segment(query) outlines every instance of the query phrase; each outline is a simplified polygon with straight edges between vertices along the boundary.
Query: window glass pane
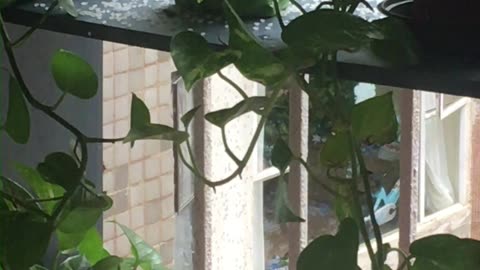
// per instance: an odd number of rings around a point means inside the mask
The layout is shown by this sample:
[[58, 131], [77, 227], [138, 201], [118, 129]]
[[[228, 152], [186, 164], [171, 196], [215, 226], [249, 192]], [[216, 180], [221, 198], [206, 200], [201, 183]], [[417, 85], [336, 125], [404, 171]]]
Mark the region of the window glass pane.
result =
[[277, 178], [261, 183], [263, 186], [263, 215], [264, 233], [265, 263], [265, 269], [269, 270], [272, 269], [281, 269], [280, 267], [288, 264], [287, 258], [288, 248], [288, 233], [286, 224], [278, 224], [275, 220], [275, 198], [279, 179]]
[[[374, 209], [383, 234], [389, 233], [398, 228], [398, 204], [400, 192], [399, 187], [399, 161], [400, 141], [398, 140], [386, 145], [362, 145], [362, 150], [367, 168], [370, 172], [370, 182], [374, 199]], [[336, 210], [337, 206], [337, 202], [334, 197], [317, 184], [312, 179], [309, 182], [309, 213], [308, 219], [309, 225], [309, 239], [310, 241], [321, 235], [336, 233], [338, 224]], [[309, 144], [309, 158], [308, 162], [312, 167], [319, 179], [323, 182], [335, 187], [335, 182], [331, 180], [327, 177], [326, 169], [320, 165], [319, 160], [323, 146], [330, 132], [328, 119], [322, 121], [318, 120], [311, 123], [311, 138]], [[355, 89], [355, 100], [357, 104], [370, 98], [384, 94], [393, 90], [393, 100], [395, 104], [395, 108], [398, 109], [399, 101], [398, 92], [392, 88], [385, 87], [362, 83], [350, 85]], [[370, 238], [374, 238], [366, 203], [364, 199], [362, 199], [363, 216], [367, 223], [370, 235]], [[338, 176], [343, 176], [350, 175], [348, 171], [337, 170]]]
[[466, 139], [462, 137], [461, 126], [462, 116], [461, 109], [443, 119], [436, 117], [425, 120], [425, 137], [426, 135], [425, 145], [425, 215], [429, 215], [452, 205], [458, 201], [459, 170], [460, 148], [462, 141]]

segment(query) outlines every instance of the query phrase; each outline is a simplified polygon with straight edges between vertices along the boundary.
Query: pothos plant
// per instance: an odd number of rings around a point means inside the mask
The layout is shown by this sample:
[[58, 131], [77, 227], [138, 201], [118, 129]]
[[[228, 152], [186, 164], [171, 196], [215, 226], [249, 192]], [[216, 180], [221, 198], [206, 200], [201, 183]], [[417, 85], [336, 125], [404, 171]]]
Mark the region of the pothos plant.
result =
[[[41, 24], [49, 14], [60, 4], [73, 15], [75, 14], [71, 1], [54, 1], [43, 18], [38, 23], [15, 40], [10, 37], [3, 20], [0, 16], [0, 33], [3, 47], [11, 68], [3, 68], [3, 72], [8, 73], [8, 109], [6, 113], [5, 122], [1, 123], [1, 131], [7, 133], [14, 143], [27, 145], [30, 135], [30, 113], [42, 113], [70, 132], [75, 140], [75, 145], [70, 151], [48, 153], [34, 168], [12, 161], [20, 179], [12, 179], [0, 174], [0, 270], [137, 270], [160, 270], [164, 268], [159, 254], [130, 229], [121, 224], [117, 224], [130, 242], [132, 257], [122, 258], [110, 254], [103, 247], [103, 241], [97, 230], [97, 224], [101, 219], [103, 212], [112, 206], [112, 199], [104, 192], [98, 192], [96, 187], [85, 175], [89, 155], [87, 147], [90, 144], [124, 142], [133, 144], [136, 140], [153, 139], [163, 139], [178, 142], [185, 141], [189, 134], [161, 125], [151, 123], [148, 110], [144, 103], [134, 95], [132, 99], [131, 128], [127, 136], [118, 139], [92, 137], [82, 131], [58, 113], [57, 109], [67, 95], [84, 100], [92, 99], [98, 92], [98, 78], [92, 67], [80, 57], [69, 51], [59, 50], [52, 56], [50, 70], [58, 90], [51, 89], [58, 94], [58, 101], [53, 104], [42, 103], [33, 93], [36, 86], [28, 83], [25, 79], [17, 63], [15, 51]], [[50, 245], [56, 258], [48, 262], [43, 260]]]
[[[274, 0], [277, 18], [282, 30], [281, 35], [285, 47], [273, 52], [265, 48], [248, 30], [229, 2], [224, 0], [224, 12], [229, 28], [229, 42], [222, 51], [211, 50], [206, 40], [199, 34], [189, 31], [179, 33], [172, 39], [171, 48], [173, 60], [188, 90], [198, 81], [216, 74], [234, 88], [243, 99], [232, 107], [207, 113], [203, 118], [219, 128], [223, 135], [223, 143], [227, 154], [238, 166], [227, 178], [215, 180], [204, 177], [192, 156], [192, 150], [187, 140], [189, 158], [176, 146], [179, 156], [201, 181], [213, 188], [228, 183], [240, 176], [250, 157], [269, 116], [282, 102], [283, 92], [303, 91], [310, 97], [310, 111], [315, 112], [314, 116], [328, 123], [330, 133], [320, 153], [320, 162], [327, 172], [329, 182], [323, 182], [307, 162], [300, 157], [294, 155], [283, 138], [279, 135], [271, 154], [271, 162], [281, 173], [276, 196], [276, 217], [279, 222], [303, 222], [302, 218], [296, 215], [289, 207], [285, 172], [292, 160], [300, 162], [310, 174], [310, 178], [335, 197], [336, 214], [340, 224], [336, 235], [323, 235], [312, 241], [301, 254], [297, 262], [297, 270], [335, 269], [350, 270], [359, 269], [357, 259], [360, 236], [364, 241], [374, 270], [392, 269], [386, 262], [387, 254], [397, 252], [402, 260], [397, 269], [432, 270], [480, 269], [480, 261], [475, 254], [480, 253], [480, 242], [470, 239], [461, 239], [452, 235], [435, 235], [414, 241], [408, 250], [402, 250], [385, 245], [373, 208], [372, 191], [368, 169], [361, 150], [362, 145], [392, 143], [398, 136], [398, 125], [391, 94], [374, 97], [355, 105], [353, 89], [350, 84], [339, 79], [337, 75], [337, 59], [340, 52], [350, 52], [364, 50], [392, 65], [401, 64], [414, 64], [417, 60], [415, 41], [407, 27], [400, 21], [390, 18], [369, 22], [353, 14], [359, 5], [370, 7], [367, 1], [339, 0], [321, 2], [316, 9], [308, 12], [292, 0], [303, 14], [286, 25], [279, 10], [278, 2]], [[258, 114], [260, 118], [256, 131], [249, 146], [242, 157], [236, 156], [228, 145], [225, 134], [226, 124], [249, 111]], [[264, 85], [268, 90], [266, 96], [249, 96], [234, 82], [220, 71], [231, 63], [248, 79]], [[374, 240], [370, 239], [361, 206], [366, 203], [374, 234]], [[197, 110], [197, 106], [182, 118], [186, 131]]]
[[[133, 143], [138, 140], [171, 140], [185, 165], [194, 172], [198, 180], [213, 188], [234, 181], [242, 172], [252, 154], [268, 118], [285, 92], [302, 91], [310, 96], [312, 110], [329, 123], [331, 132], [321, 153], [321, 163], [327, 170], [331, 182], [325, 183], [320, 180], [306, 161], [294, 155], [282, 138], [278, 138], [273, 149], [271, 161], [281, 172], [276, 201], [276, 214], [278, 222], [299, 222], [303, 221], [288, 206], [285, 172], [291, 161], [299, 161], [310, 173], [311, 177], [336, 198], [337, 215], [340, 222], [337, 234], [321, 236], [310, 243], [300, 256], [297, 265], [299, 270], [322, 269], [358, 269], [357, 256], [360, 236], [364, 238], [374, 270], [391, 269], [384, 263], [388, 253], [397, 251], [405, 258], [399, 267], [418, 270], [479, 269], [480, 243], [470, 239], [460, 239], [451, 235], [437, 235], [415, 241], [407, 252], [393, 249], [383, 243], [382, 236], [374, 214], [368, 173], [360, 148], [362, 144], [387, 143], [395, 139], [398, 128], [390, 95], [380, 96], [358, 104], [352, 103], [353, 89], [337, 78], [337, 56], [339, 51], [372, 50], [377, 56], [390, 61], [415, 61], [411, 35], [400, 22], [390, 19], [369, 22], [352, 14], [359, 4], [369, 5], [366, 1], [340, 0], [322, 2], [315, 11], [307, 12], [302, 8], [302, 15], [285, 26], [276, 1], [275, 7], [286, 48], [274, 53], [264, 48], [246, 28], [227, 0], [223, 6], [230, 30], [229, 45], [219, 52], [210, 49], [205, 38], [193, 32], [182, 32], [174, 37], [171, 46], [172, 56], [188, 90], [198, 81], [217, 74], [242, 95], [242, 101], [230, 108], [207, 113], [204, 118], [221, 129], [226, 152], [237, 165], [236, 169], [225, 179], [210, 179], [202, 174], [195, 159], [187, 131], [199, 108], [195, 107], [181, 118], [185, 131], [151, 122], [149, 111], [142, 100], [133, 95], [131, 106], [131, 129], [124, 138], [96, 138], [84, 133], [55, 111], [66, 95], [88, 100], [97, 94], [98, 79], [91, 66], [72, 52], [60, 50], [52, 57], [51, 72], [60, 93], [56, 104], [45, 104], [36, 99], [17, 64], [14, 50], [35, 31], [45, 18], [17, 39], [12, 41], [0, 17], [0, 33], [10, 66], [8, 109], [2, 128], [16, 143], [24, 144], [28, 142], [30, 131], [30, 111], [44, 114], [72, 133], [76, 142], [71, 152], [56, 152], [48, 154], [35, 168], [22, 165], [15, 166], [23, 181], [2, 176], [0, 183], [0, 270], [75, 269], [91, 269], [98, 270], [131, 269], [155, 270], [162, 268], [160, 256], [129, 229], [121, 225], [132, 245], [133, 258], [120, 258], [109, 254], [104, 249], [95, 226], [103, 211], [111, 207], [113, 201], [104, 193], [98, 193], [92, 182], [85, 178], [88, 156], [87, 145], [97, 143]], [[261, 117], [250, 144], [242, 157], [236, 156], [227, 144], [225, 128], [229, 122], [248, 112], [256, 113]], [[222, 69], [232, 63], [246, 78], [265, 85], [268, 90], [266, 96], [249, 96], [236, 84], [222, 73]], [[41, 261], [53, 237], [57, 239], [58, 260], [49, 265], [42, 265]], [[375, 236], [376, 249], [369, 239], [361, 208], [362, 201], [366, 201]], [[54, 1], [48, 10], [46, 16], [60, 4], [71, 14], [75, 15], [70, 1]], [[182, 152], [182, 144], [186, 145], [187, 153]]]

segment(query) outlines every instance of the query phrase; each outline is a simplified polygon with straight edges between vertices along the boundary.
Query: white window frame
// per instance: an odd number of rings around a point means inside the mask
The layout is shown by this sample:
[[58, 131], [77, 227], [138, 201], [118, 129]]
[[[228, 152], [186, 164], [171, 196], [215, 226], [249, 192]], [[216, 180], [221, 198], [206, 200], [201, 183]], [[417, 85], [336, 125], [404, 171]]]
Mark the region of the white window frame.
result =
[[[435, 110], [430, 112], [425, 112], [423, 109], [425, 105], [425, 98], [426, 92], [421, 92], [421, 99], [420, 136], [420, 145], [419, 184], [418, 188], [419, 192], [418, 203], [418, 226], [429, 222], [452, 211], [452, 209], [457, 209], [461, 205], [465, 205], [467, 202], [467, 189], [466, 184], [468, 176], [468, 162], [465, 162], [466, 159], [460, 157], [466, 157], [468, 154], [469, 131], [468, 126], [468, 117], [470, 98], [463, 97], [445, 107], [444, 104], [445, 94], [436, 93], [435, 97], [437, 101], [437, 105]], [[425, 214], [425, 161], [424, 154], [426, 150], [426, 139], [425, 120], [431, 117], [438, 117], [442, 120], [454, 113], [460, 111], [460, 138], [461, 136], [458, 157], [459, 174], [458, 177], [458, 190], [455, 195], [458, 200], [458, 202], [446, 208], [429, 215]]]

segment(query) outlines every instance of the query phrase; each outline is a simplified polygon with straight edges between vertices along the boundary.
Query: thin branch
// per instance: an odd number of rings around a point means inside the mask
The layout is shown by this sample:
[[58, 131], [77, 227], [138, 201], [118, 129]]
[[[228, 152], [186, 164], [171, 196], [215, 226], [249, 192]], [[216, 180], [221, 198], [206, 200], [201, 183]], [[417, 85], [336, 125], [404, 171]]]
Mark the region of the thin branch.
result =
[[275, 13], [279, 24], [282, 30], [282, 32], [285, 28], [285, 24], [282, 17], [279, 6], [278, 0], [274, 0], [273, 3], [274, 3]]
[[218, 71], [218, 74], [220, 78], [229, 84], [241, 95], [243, 99], [247, 99], [248, 97], [248, 96], [238, 85], [229, 78], [226, 76], [220, 71]]
[[372, 224], [377, 244], [378, 250], [377, 256], [378, 256], [379, 263], [383, 263], [382, 259], [383, 255], [382, 244], [383, 244], [381, 231], [375, 216], [373, 199], [372, 198], [372, 193], [369, 181], [369, 173], [366, 167], [366, 165], [362, 155], [360, 147], [356, 141], [354, 136], [352, 133], [351, 137], [352, 143], [354, 147], [359, 163], [361, 178], [362, 178], [365, 191], [366, 195], [366, 200], [369, 211], [370, 217]]
[[90, 137], [86, 137], [85, 140], [86, 143], [111, 143], [122, 142], [125, 138], [126, 137], [120, 138], [100, 138]]
[[226, 136], [226, 132], [225, 127], [222, 127], [221, 130], [222, 135], [222, 139], [225, 149], [226, 152], [229, 157], [238, 165], [242, 164], [241, 163], [241, 160], [235, 155], [229, 146], [228, 141]]
[[304, 166], [308, 173], [312, 178], [313, 179], [328, 192], [332, 195], [342, 197], [342, 195], [337, 192], [332, 188], [326, 184], [321, 181], [319, 177], [314, 173], [312, 169], [308, 164], [306, 161], [299, 157], [295, 157], [296, 161], [297, 160]]
[[63, 101], [66, 95], [66, 92], [63, 92], [63, 93], [54, 105], [53, 105], [49, 108], [53, 111], [55, 111], [58, 107]]
[[[0, 34], [4, 44], [4, 48], [14, 75], [17, 80], [21, 90], [26, 99], [30, 104], [31, 106], [47, 115], [72, 133], [76, 137], [79, 142], [81, 153], [79, 171], [82, 172], [78, 177], [82, 177], [86, 169], [88, 158], [88, 152], [87, 145], [85, 141], [86, 136], [82, 132], [59, 115], [52, 111], [50, 107], [41, 103], [33, 97], [19, 69], [10, 39], [6, 30], [2, 15], [0, 15]], [[71, 196], [78, 190], [79, 186], [74, 189], [66, 192], [63, 199], [59, 202], [52, 215], [53, 220], [57, 222], [60, 215]]]
[[26, 40], [45, 22], [47, 18], [54, 10], [58, 5], [59, 4], [59, 0], [54, 0], [47, 10], [36, 24], [29, 29], [20, 37], [15, 41], [14, 40], [11, 44], [12, 47], [16, 47], [19, 46]]
[[0, 192], [0, 196], [8, 200], [14, 204], [18, 205], [26, 209], [36, 213], [48, 219], [52, 218], [48, 214], [44, 212], [40, 209], [36, 207], [31, 207], [33, 206], [29, 205], [29, 202], [26, 202], [5, 192], [1, 191]]
[[60, 197], [56, 197], [41, 199], [32, 199], [25, 201], [29, 203], [31, 202], [36, 203], [43, 202], [47, 202], [56, 201], [60, 200], [64, 198], [64, 196], [58, 196]]
[[[377, 260], [367, 231], [365, 222], [362, 216], [362, 210], [360, 204], [360, 200], [356, 185], [356, 179], [358, 178], [358, 173], [357, 158], [355, 152], [355, 148], [354, 144], [353, 139], [349, 139], [351, 162], [352, 177], [355, 181], [352, 181], [351, 189], [353, 196], [354, 200], [354, 204], [357, 209], [356, 210], [358, 214], [357, 221], [360, 227], [360, 231], [365, 242], [368, 252], [370, 258], [372, 263], [372, 268], [375, 270], [381, 270], [378, 260]], [[378, 250], [382, 249], [382, 245], [378, 245]], [[350, 132], [349, 133], [349, 137], [351, 137]]]
[[302, 6], [302, 5], [295, 0], [289, 0], [291, 4], [292, 4], [304, 14], [308, 13], [307, 12]]

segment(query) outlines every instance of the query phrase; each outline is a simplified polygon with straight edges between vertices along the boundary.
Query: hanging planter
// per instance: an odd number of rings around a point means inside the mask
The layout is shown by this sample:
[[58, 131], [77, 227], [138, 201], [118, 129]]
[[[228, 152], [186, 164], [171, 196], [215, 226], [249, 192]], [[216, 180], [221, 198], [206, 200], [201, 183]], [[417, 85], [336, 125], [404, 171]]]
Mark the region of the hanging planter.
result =
[[[243, 17], [271, 17], [275, 15], [275, 11], [274, 4], [273, 0], [230, 0], [231, 4], [239, 15]], [[175, 0], [176, 4], [183, 9], [203, 11], [215, 13], [221, 13], [223, 0], [205, 0], [201, 3], [198, 3], [198, 0]], [[289, 1], [287, 0], [279, 0], [279, 5], [281, 9], [284, 9], [287, 5]]]
[[[410, 26], [412, 31], [415, 35], [426, 57], [430, 56], [430, 60], [445, 60], [445, 58], [453, 59], [457, 60], [461, 59], [462, 63], [469, 62], [478, 62], [480, 59], [480, 41], [478, 27], [480, 24], [480, 18], [476, 12], [480, 9], [480, 1], [476, 0], [458, 0], [454, 1], [444, 0], [386, 0], [379, 5], [380, 11], [388, 16], [395, 17], [405, 21]], [[432, 59], [434, 55], [436, 59]]]

